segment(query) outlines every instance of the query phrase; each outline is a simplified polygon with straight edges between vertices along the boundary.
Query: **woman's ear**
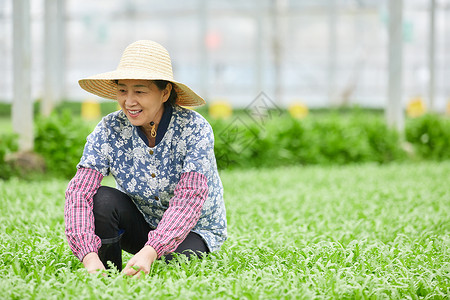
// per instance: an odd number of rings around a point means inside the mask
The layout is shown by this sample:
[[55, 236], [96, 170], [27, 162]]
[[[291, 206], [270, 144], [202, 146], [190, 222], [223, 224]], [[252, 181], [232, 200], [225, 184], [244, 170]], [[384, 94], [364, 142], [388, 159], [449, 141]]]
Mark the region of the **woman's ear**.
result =
[[163, 102], [165, 102], [169, 99], [172, 89], [173, 88], [172, 83], [168, 82], [164, 90], [163, 91]]

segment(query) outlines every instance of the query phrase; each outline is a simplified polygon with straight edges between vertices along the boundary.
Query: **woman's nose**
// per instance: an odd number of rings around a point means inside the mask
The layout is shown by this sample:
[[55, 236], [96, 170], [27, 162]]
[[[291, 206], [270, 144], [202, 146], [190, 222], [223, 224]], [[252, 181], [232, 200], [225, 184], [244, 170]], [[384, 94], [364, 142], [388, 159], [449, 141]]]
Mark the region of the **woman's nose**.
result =
[[127, 93], [125, 101], [125, 104], [128, 106], [134, 106], [137, 102], [133, 96], [132, 93]]

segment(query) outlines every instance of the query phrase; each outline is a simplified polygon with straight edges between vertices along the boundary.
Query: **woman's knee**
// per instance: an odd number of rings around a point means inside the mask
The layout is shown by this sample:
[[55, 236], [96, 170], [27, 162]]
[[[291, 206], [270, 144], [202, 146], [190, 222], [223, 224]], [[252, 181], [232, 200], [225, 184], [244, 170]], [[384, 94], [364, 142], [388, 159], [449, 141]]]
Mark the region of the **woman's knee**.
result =
[[95, 232], [102, 240], [102, 244], [104, 239], [114, 238], [118, 237], [120, 218], [120, 212], [123, 208], [123, 205], [129, 201], [128, 196], [116, 189], [111, 187], [101, 186], [93, 198], [93, 212], [95, 223]]
[[94, 215], [101, 213], [102, 215], [114, 212], [117, 208], [117, 206], [121, 203], [121, 199], [125, 196], [122, 192], [114, 188], [106, 186], [100, 186], [93, 198], [93, 207]]

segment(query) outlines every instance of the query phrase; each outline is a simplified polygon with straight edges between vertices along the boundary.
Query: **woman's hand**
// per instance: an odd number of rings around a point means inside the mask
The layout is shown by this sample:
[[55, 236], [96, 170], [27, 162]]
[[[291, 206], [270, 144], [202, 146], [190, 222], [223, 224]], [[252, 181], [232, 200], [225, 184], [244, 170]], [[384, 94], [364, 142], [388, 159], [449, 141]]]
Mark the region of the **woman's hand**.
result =
[[100, 271], [106, 270], [105, 267], [99, 258], [98, 254], [94, 252], [90, 252], [92, 253], [88, 253], [83, 259], [82, 262], [84, 266], [89, 273], [96, 273]]
[[156, 250], [152, 247], [147, 245], [145, 246], [137, 253], [130, 259], [123, 271], [125, 275], [132, 276], [140, 277], [142, 270], [145, 274], [149, 274], [151, 264], [157, 259], [157, 254]]

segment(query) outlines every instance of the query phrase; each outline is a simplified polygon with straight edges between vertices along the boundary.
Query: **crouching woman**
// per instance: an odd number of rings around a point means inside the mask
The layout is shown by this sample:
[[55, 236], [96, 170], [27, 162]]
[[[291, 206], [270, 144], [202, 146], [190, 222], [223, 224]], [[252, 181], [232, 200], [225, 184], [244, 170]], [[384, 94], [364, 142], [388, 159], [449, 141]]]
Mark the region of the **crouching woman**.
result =
[[[189, 257], [193, 255], [200, 256], [219, 249], [228, 236], [222, 184], [218, 174], [214, 151], [214, 136], [210, 125], [199, 113], [181, 106], [200, 106], [205, 101], [184, 84], [174, 81], [169, 54], [161, 45], [151, 41], [137, 41], [126, 48], [116, 70], [96, 75], [79, 81], [80, 87], [93, 94], [118, 101], [121, 110], [105, 116], [88, 137], [76, 174], [69, 184], [66, 191], [65, 216], [66, 234], [70, 248], [90, 273], [108, 268], [108, 261], [122, 271], [122, 249], [135, 255], [125, 265], [123, 272], [131, 276], [148, 273], [153, 262], [163, 256], [166, 261], [172, 259], [172, 253], [182, 253]], [[111, 174], [116, 182], [116, 188], [101, 186], [102, 178]]]

